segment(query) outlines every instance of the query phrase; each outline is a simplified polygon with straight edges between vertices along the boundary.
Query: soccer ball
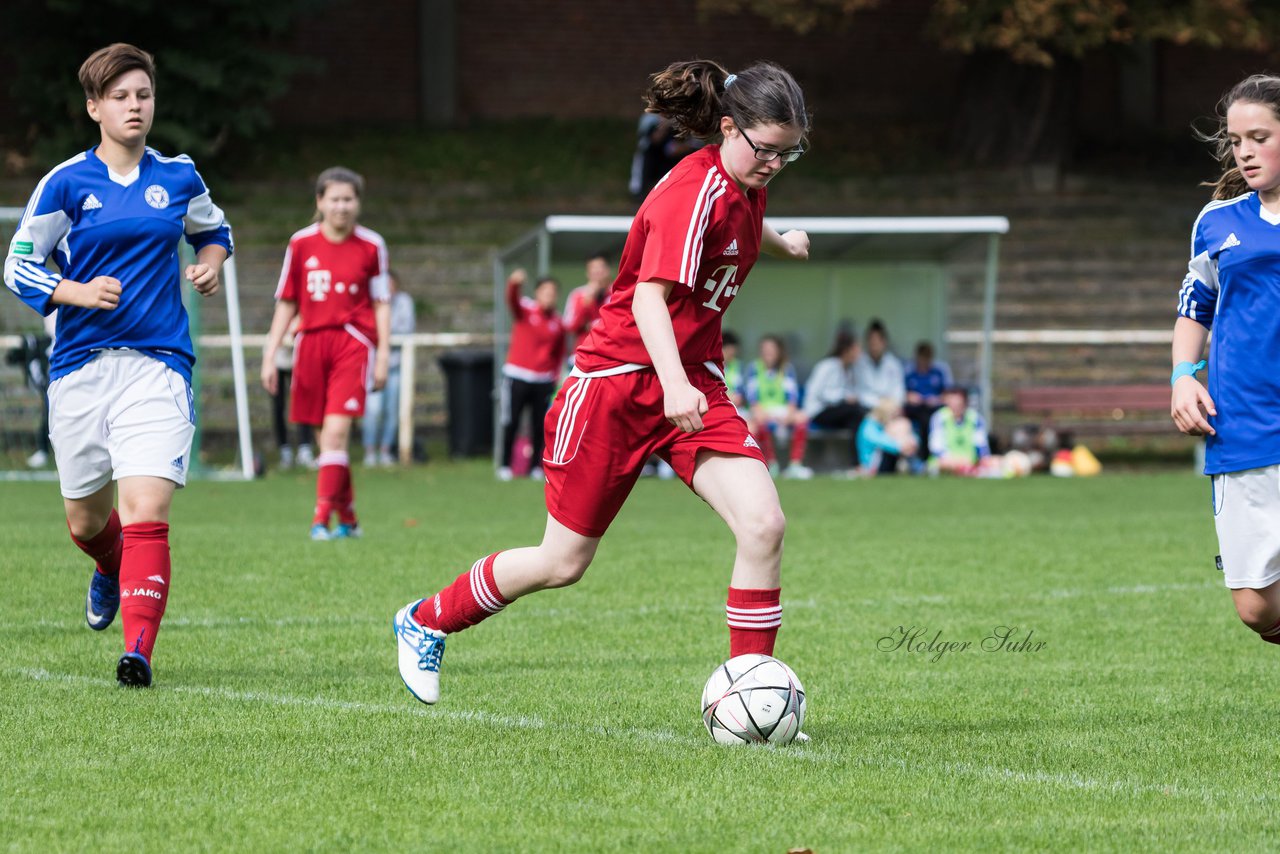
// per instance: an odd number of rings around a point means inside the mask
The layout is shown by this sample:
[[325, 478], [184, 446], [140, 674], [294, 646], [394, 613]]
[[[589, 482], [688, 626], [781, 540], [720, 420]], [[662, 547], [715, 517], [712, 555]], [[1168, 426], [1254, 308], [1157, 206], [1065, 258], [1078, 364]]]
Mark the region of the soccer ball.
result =
[[1024, 477], [1030, 475], [1032, 468], [1032, 462], [1030, 456], [1021, 451], [1011, 450], [1003, 455], [1003, 473], [1006, 478]]
[[763, 743], [786, 744], [792, 741], [803, 725], [806, 708], [804, 689], [794, 672], [783, 661], [761, 654], [747, 654], [732, 658], [716, 668], [707, 681], [702, 696], [702, 715], [705, 726], [715, 741], [724, 744]]

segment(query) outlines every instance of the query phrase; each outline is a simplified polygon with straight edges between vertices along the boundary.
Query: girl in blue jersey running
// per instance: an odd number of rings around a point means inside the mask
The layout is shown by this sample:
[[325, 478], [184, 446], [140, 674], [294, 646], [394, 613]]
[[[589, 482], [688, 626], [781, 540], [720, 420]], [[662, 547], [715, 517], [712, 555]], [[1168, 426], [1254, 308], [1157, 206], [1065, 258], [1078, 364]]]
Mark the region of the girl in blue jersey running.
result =
[[[1220, 547], [1220, 564], [1241, 620], [1269, 643], [1280, 643], [1280, 420], [1274, 416], [1280, 399], [1280, 342], [1273, 324], [1280, 311], [1277, 228], [1280, 224], [1280, 76], [1254, 75], [1234, 86], [1219, 103], [1219, 129], [1207, 139], [1214, 143], [1225, 172], [1214, 186], [1214, 200], [1203, 209], [1193, 227], [1190, 265], [1180, 293], [1172, 347], [1172, 419], [1183, 433], [1206, 437], [1206, 474], [1212, 477], [1213, 510]], [[1200, 360], [1212, 327], [1213, 333], [1207, 389], [1194, 375], [1207, 364]]]
[[[152, 651], [167, 599], [170, 576], [168, 521], [173, 492], [186, 482], [195, 417], [190, 381], [195, 357], [180, 291], [183, 278], [205, 297], [218, 291], [220, 270], [231, 249], [230, 230], [189, 157], [164, 157], [145, 145], [155, 110], [155, 71], [152, 56], [132, 45], [114, 44], [92, 54], [79, 69], [88, 113], [100, 128], [100, 143], [55, 167], [37, 185], [10, 246], [3, 273], [9, 289], [42, 315], [58, 309], [55, 346], [51, 357], [49, 399], [50, 431], [71, 538], [96, 564], [86, 602], [86, 619], [92, 629], [105, 630], [121, 610], [126, 650], [117, 663], [117, 680], [124, 685], [150, 686]], [[196, 262], [179, 270], [178, 243], [184, 237], [196, 251]], [[44, 266], [51, 256], [58, 265], [57, 275]]]

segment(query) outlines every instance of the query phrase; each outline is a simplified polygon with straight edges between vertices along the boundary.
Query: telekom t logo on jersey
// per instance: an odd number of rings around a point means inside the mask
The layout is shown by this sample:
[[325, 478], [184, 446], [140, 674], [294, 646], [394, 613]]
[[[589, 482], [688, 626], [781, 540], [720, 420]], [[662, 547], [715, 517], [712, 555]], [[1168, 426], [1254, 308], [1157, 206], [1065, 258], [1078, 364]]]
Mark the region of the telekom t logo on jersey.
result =
[[717, 269], [703, 285], [703, 289], [711, 291], [711, 295], [702, 305], [719, 312], [724, 310], [725, 306], [720, 301], [723, 296], [726, 304], [735, 296], [739, 288], [734, 282], [738, 268], [737, 265], [723, 265]]
[[331, 288], [331, 272], [327, 270], [312, 270], [307, 272], [307, 290], [311, 295], [312, 301], [325, 301]]

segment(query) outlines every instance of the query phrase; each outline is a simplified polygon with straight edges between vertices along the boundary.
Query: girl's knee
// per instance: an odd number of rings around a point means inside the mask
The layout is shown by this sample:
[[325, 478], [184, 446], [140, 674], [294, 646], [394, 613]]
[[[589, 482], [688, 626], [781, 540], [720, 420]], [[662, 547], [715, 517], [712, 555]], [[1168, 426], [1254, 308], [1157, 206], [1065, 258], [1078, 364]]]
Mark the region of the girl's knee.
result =
[[548, 560], [544, 570], [544, 583], [547, 588], [557, 588], [570, 586], [580, 580], [591, 563], [591, 555], [573, 555], [555, 557]]
[[773, 504], [753, 510], [743, 521], [735, 535], [740, 540], [747, 539], [767, 548], [780, 548], [785, 532], [786, 520], [780, 505]]
[[79, 540], [84, 541], [90, 540], [105, 529], [108, 522], [109, 516], [100, 516], [84, 512], [68, 514], [67, 518], [68, 528], [72, 536]]
[[1254, 631], [1261, 632], [1274, 628], [1280, 619], [1280, 607], [1273, 603], [1270, 596], [1260, 594], [1254, 591], [1237, 591], [1234, 596], [1234, 604], [1240, 619], [1244, 624]]

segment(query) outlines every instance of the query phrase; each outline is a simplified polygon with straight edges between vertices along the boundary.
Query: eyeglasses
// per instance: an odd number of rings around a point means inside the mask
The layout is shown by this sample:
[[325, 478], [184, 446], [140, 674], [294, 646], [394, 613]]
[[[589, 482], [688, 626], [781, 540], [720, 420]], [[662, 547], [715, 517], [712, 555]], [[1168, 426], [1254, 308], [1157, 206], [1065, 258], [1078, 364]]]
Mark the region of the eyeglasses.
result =
[[781, 151], [756, 146], [752, 140], [748, 137], [745, 131], [739, 127], [739, 131], [752, 149], [756, 160], [763, 162], [771, 162], [781, 157], [784, 163], [793, 162], [801, 157], [806, 150], [802, 147]]

